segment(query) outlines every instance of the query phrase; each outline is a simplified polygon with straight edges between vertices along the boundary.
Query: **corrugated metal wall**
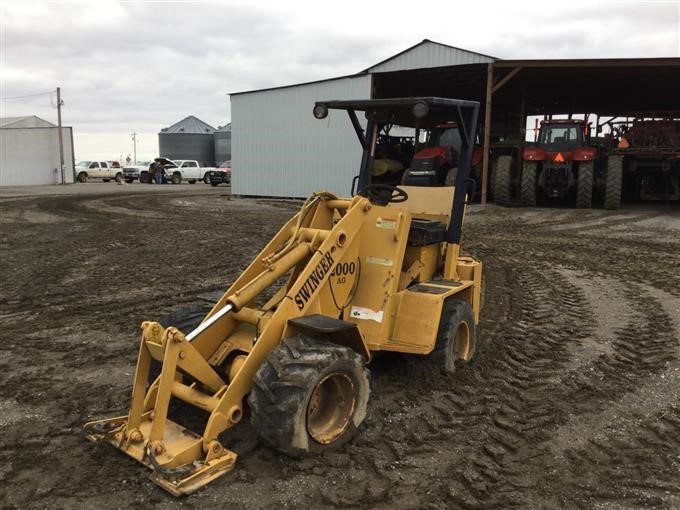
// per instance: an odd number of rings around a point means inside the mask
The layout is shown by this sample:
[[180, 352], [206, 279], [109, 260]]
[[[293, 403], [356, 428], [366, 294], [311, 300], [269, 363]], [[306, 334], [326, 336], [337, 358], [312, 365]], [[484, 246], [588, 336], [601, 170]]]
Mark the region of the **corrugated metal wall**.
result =
[[427, 42], [391, 59], [368, 69], [369, 72], [385, 72], [436, 67], [458, 65], [484, 63], [492, 62], [494, 59], [486, 56], [456, 48], [454, 48], [431, 42]]
[[349, 196], [353, 176], [357, 174], [361, 156], [361, 148], [347, 113], [333, 110], [325, 120], [316, 120], [312, 114], [313, 103], [318, 100], [347, 99], [365, 99], [370, 97], [371, 75], [346, 78], [279, 89], [241, 94], [231, 95], [232, 131], [232, 190], [233, 194], [286, 197], [305, 197], [316, 191], [325, 189], [340, 195]]
[[[57, 184], [61, 182], [59, 155], [58, 128], [15, 128], [0, 129], [0, 186], [23, 185], [38, 185]], [[66, 182], [73, 182], [73, 175], [72, 132], [71, 128], [62, 128]]]
[[215, 163], [215, 143], [213, 134], [171, 133], [166, 133], [162, 132], [158, 135], [159, 139], [159, 152], [160, 156], [173, 160], [197, 160], [200, 166], [213, 166]]

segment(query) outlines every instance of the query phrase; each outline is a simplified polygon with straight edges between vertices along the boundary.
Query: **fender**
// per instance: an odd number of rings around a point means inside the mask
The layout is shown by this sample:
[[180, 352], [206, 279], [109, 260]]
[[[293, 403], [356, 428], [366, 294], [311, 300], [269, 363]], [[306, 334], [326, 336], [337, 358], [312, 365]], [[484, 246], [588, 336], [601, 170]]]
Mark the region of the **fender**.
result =
[[526, 161], [545, 161], [547, 158], [547, 154], [545, 150], [539, 147], [525, 147], [522, 151], [522, 159]]
[[478, 146], [474, 146], [471, 162], [471, 167], [475, 167], [473, 166], [480, 164], [483, 158], [483, 151], [482, 147]]
[[576, 161], [590, 161], [595, 159], [597, 153], [597, 149], [592, 147], [579, 147], [581, 148], [574, 149], [571, 160]]

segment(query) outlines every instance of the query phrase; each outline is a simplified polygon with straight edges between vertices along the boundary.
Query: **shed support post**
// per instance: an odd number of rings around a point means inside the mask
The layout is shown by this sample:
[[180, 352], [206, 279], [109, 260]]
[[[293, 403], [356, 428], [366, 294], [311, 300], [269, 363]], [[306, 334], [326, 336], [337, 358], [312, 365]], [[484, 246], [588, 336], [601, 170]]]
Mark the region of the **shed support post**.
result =
[[489, 153], [490, 147], [491, 114], [492, 106], [492, 95], [494, 68], [492, 63], [488, 63], [487, 66], [486, 92], [483, 143], [482, 181], [481, 192], [481, 204], [485, 206], [488, 186]]

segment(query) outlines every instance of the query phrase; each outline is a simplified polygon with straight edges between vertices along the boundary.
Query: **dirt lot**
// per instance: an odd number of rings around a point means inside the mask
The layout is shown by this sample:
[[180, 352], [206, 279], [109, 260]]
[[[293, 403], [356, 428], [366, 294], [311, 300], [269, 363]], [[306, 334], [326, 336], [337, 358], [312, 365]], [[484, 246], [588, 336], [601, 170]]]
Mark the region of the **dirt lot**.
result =
[[485, 262], [485, 299], [476, 360], [450, 378], [434, 376], [417, 359], [388, 355], [372, 366], [372, 393], [367, 420], [355, 440], [338, 453], [296, 462], [259, 445], [247, 423], [224, 441], [241, 454], [235, 471], [188, 498], [177, 501], [147, 480], [148, 470], [107, 446], [88, 443], [80, 436], [83, 421], [126, 413], [137, 348], [139, 322], [207, 291], [225, 288], [296, 206], [288, 201], [229, 199], [226, 187], [69, 186], [73, 194], [6, 192], [0, 202], [0, 324], [0, 508], [257, 508], [303, 507], [448, 508], [456, 507], [593, 508], [680, 507], [680, 211], [676, 208], [634, 208], [619, 212], [533, 209], [470, 208], [464, 231], [464, 249]]

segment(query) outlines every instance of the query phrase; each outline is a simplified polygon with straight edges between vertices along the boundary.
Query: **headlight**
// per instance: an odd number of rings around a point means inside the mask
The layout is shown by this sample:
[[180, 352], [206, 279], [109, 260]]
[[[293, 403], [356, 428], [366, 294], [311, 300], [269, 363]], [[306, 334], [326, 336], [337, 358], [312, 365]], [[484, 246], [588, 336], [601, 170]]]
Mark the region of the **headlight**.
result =
[[328, 109], [325, 105], [321, 104], [318, 104], [314, 106], [313, 110], [313, 114], [315, 118], [320, 120], [326, 118], [328, 114]]
[[413, 105], [412, 110], [414, 117], [418, 118], [422, 118], [426, 117], [429, 112], [429, 106], [424, 102], [417, 102], [417, 103]]

